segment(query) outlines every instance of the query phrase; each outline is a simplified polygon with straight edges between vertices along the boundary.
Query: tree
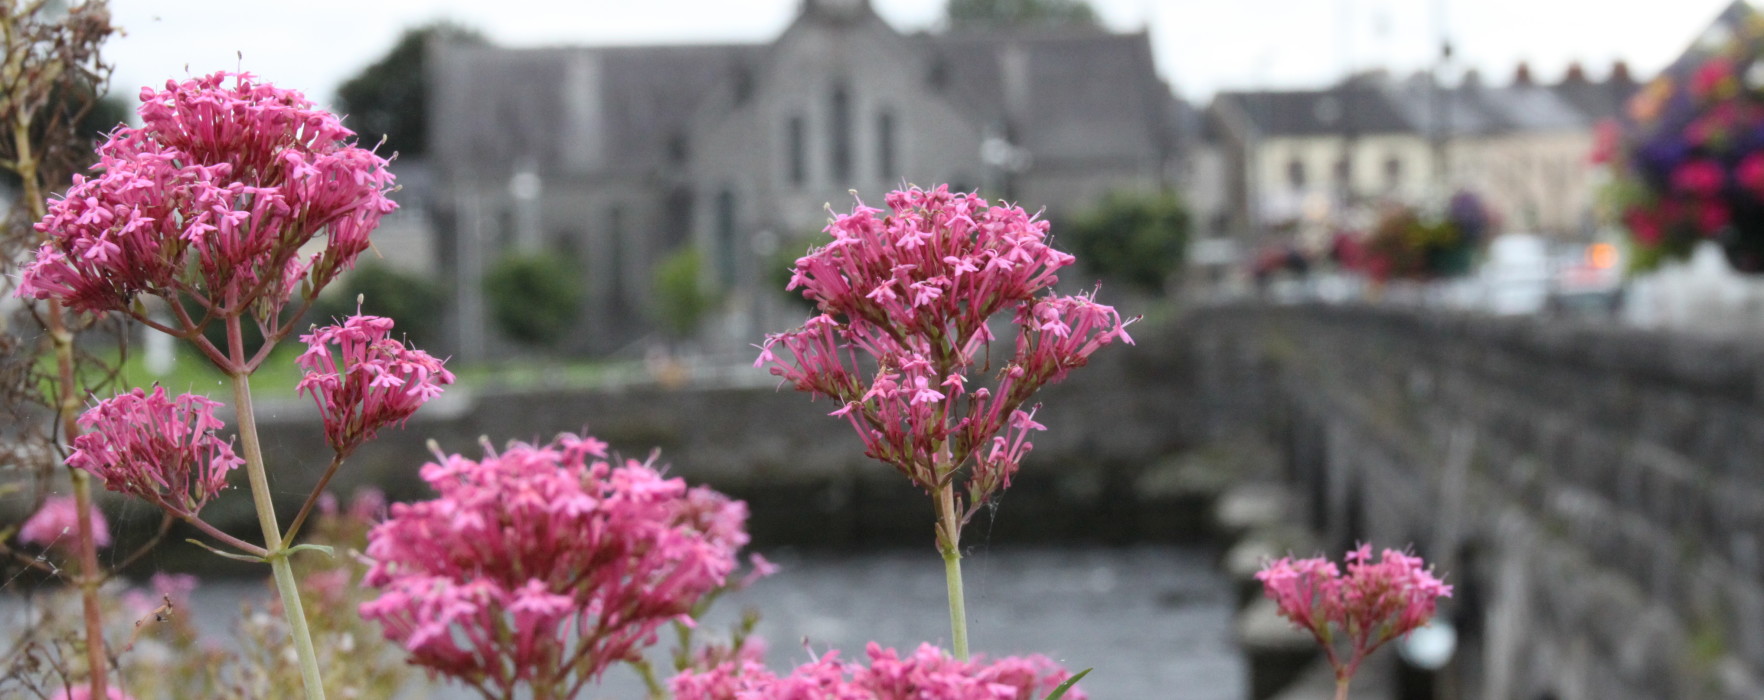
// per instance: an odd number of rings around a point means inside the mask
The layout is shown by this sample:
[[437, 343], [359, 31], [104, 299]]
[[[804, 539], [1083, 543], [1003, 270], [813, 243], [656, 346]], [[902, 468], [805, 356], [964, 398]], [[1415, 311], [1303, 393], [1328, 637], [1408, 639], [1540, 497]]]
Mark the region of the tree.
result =
[[534, 347], [545, 348], [556, 345], [579, 318], [585, 295], [578, 272], [566, 256], [540, 253], [528, 254], [514, 253], [502, 258], [485, 275], [483, 284], [492, 319], [504, 335], [517, 342]]
[[702, 271], [702, 255], [696, 247], [685, 247], [669, 255], [656, 264], [653, 275], [653, 290], [655, 294], [655, 312], [660, 322], [676, 338], [688, 337], [703, 318], [716, 304], [719, 297], [704, 283]]
[[1173, 193], [1146, 194], [1116, 193], [1057, 234], [1092, 273], [1154, 294], [1162, 293], [1166, 280], [1181, 268], [1185, 261], [1190, 227], [1189, 214], [1180, 199]]
[[983, 29], [1037, 27], [1095, 27], [1098, 23], [1094, 9], [1084, 0], [948, 0], [946, 15], [951, 27], [961, 29]]
[[426, 46], [431, 40], [484, 44], [487, 40], [478, 31], [446, 21], [442, 21], [407, 30], [389, 52], [344, 83], [337, 91], [338, 107], [346, 115], [345, 124], [358, 132], [362, 144], [374, 144], [385, 138], [384, 149], [407, 156], [418, 156], [425, 152], [427, 113], [427, 86], [424, 78]]

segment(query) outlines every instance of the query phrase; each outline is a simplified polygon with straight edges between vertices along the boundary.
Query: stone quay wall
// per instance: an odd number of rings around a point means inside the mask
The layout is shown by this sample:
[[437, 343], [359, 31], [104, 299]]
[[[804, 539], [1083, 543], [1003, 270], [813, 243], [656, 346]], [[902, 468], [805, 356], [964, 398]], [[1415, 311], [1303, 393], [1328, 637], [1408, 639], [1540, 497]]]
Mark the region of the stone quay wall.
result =
[[[779, 385], [762, 370], [750, 369], [752, 377], [721, 388], [670, 388], [654, 383], [597, 391], [453, 391], [420, 410], [405, 429], [388, 429], [361, 448], [334, 480], [332, 490], [342, 495], [361, 485], [377, 485], [396, 501], [430, 497], [417, 468], [434, 459], [426, 443], [433, 438], [441, 450], [474, 458], [483, 454], [480, 439], [499, 447], [510, 440], [545, 441], [562, 432], [586, 432], [607, 441], [621, 455], [642, 459], [658, 449], [658, 462], [693, 484], [706, 484], [748, 502], [755, 543], [837, 547], [932, 546], [933, 511], [929, 500], [893, 469], [864, 456], [861, 442], [846, 421], [826, 415], [837, 406]], [[1188, 376], [1172, 369], [1171, 343], [1152, 340], [1171, 335], [1134, 326], [1139, 345], [1103, 348], [1064, 382], [1043, 388], [1037, 420], [1049, 428], [1033, 437], [1034, 448], [996, 510], [979, 514], [969, 537], [1036, 542], [1083, 540], [1114, 542], [1189, 539], [1194, 534], [1168, 524], [1169, 505], [1135, 486], [1158, 459], [1181, 448], [1196, 414], [1184, 389]], [[312, 454], [302, 464], [316, 473], [329, 459], [309, 402], [259, 400], [260, 424], [266, 454], [291, 456], [303, 448]], [[315, 475], [291, 477], [288, 499], [310, 481]], [[240, 512], [218, 516], [249, 522], [248, 503], [232, 503]]]

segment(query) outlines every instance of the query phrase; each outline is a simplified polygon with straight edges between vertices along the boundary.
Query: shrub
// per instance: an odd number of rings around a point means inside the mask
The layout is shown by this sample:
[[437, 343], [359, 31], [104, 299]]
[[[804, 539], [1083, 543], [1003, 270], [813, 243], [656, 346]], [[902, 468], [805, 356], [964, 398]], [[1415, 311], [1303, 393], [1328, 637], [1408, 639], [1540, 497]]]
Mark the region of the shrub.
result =
[[1091, 273], [1150, 293], [1162, 294], [1166, 280], [1184, 265], [1190, 229], [1189, 214], [1178, 196], [1173, 193], [1146, 194], [1115, 193], [1096, 208], [1082, 215], [1068, 227], [1062, 241]]
[[500, 331], [512, 340], [531, 347], [548, 348], [556, 345], [576, 321], [583, 306], [584, 294], [579, 272], [567, 259], [556, 255], [515, 253], [503, 257], [486, 273], [483, 283], [491, 317]]

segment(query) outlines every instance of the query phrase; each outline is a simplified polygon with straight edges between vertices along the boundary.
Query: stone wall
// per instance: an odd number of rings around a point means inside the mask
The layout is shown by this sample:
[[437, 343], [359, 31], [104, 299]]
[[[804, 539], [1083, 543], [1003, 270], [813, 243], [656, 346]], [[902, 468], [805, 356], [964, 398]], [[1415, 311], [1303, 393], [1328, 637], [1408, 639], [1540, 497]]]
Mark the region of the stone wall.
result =
[[1537, 320], [1503, 320], [1351, 307], [1244, 307], [1210, 309], [1189, 318], [1185, 360], [1210, 420], [1200, 428], [1217, 437], [1244, 430], [1268, 430], [1287, 447], [1286, 479], [1310, 496], [1306, 519], [1338, 553], [1357, 540], [1413, 548], [1439, 564], [1459, 590], [1446, 614], [1460, 631], [1460, 651], [1446, 675], [1461, 697], [1516, 698], [1762, 697], [1757, 672], [1764, 667], [1764, 485], [1758, 477], [1764, 452], [1764, 347], [1738, 340], [1711, 340]]
[[[681, 390], [648, 383], [607, 391], [453, 391], [417, 413], [406, 429], [389, 429], [359, 450], [334, 481], [333, 490], [343, 493], [373, 483], [398, 500], [430, 497], [416, 470], [433, 456], [425, 443], [433, 438], [443, 451], [481, 456], [480, 437], [499, 447], [510, 440], [547, 440], [562, 431], [587, 432], [607, 441], [623, 455], [642, 458], [659, 448], [659, 461], [692, 483], [704, 483], [749, 501], [756, 543], [817, 546], [931, 546], [932, 510], [928, 499], [890, 468], [863, 456], [862, 444], [845, 421], [825, 415], [836, 406], [776, 384], [762, 370], [750, 369], [752, 378], [738, 386]], [[981, 514], [971, 536], [1044, 542], [1065, 539], [1132, 541], [1179, 539], [1190, 533], [1166, 533], [1140, 514], [1163, 510], [1161, 502], [1136, 496], [1134, 484], [1158, 458], [1177, 450], [1194, 430], [1179, 427], [1193, 421], [1186, 375], [1171, 368], [1171, 342], [1149, 342], [1171, 334], [1133, 328], [1145, 337], [1138, 347], [1114, 346], [1098, 351], [1090, 366], [1074, 370], [1066, 382], [1042, 389], [1037, 420], [1050, 429], [1033, 437], [1034, 448], [996, 512]], [[312, 451], [303, 468], [317, 472], [328, 460], [309, 402], [260, 402], [264, 450], [273, 457]], [[293, 474], [280, 496], [294, 500], [317, 473]], [[211, 508], [236, 506], [239, 512], [218, 517], [249, 522], [248, 503], [219, 503]]]

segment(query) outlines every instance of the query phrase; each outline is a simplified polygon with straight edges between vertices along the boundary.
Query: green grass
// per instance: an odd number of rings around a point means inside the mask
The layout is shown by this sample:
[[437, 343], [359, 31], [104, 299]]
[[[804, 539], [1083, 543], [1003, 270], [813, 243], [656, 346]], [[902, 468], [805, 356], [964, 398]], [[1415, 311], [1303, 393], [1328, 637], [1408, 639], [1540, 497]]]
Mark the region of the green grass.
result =
[[[572, 360], [565, 361], [520, 360], [498, 363], [460, 366], [449, 363], [448, 368], [456, 374], [455, 387], [473, 389], [588, 389], [616, 382], [648, 377], [642, 362], [634, 361]], [[192, 348], [180, 343], [176, 349], [176, 360], [171, 370], [161, 376], [148, 370], [144, 350], [137, 346], [130, 349], [118, 372], [118, 384], [113, 387], [95, 389], [105, 396], [138, 387], [149, 389], [156, 384], [164, 386], [169, 393], [196, 393], [230, 404], [232, 400], [232, 388], [226, 376]], [[253, 395], [258, 398], [294, 398], [302, 372], [293, 360], [305, 349], [299, 343], [282, 342], [253, 375], [251, 381]], [[42, 368], [46, 377], [54, 377], [53, 355], [44, 355]], [[108, 363], [115, 363], [116, 352], [99, 355]], [[96, 368], [87, 368], [84, 375], [95, 379], [98, 374]]]

